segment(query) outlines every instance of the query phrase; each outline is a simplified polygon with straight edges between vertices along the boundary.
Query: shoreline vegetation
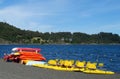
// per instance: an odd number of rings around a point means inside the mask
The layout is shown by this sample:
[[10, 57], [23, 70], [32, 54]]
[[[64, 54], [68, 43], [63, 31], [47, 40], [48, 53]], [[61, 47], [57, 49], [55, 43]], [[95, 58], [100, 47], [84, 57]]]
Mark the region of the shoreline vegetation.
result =
[[53, 44], [55, 43], [51, 44], [25, 44], [27, 43], [22, 44], [16, 43], [17, 44], [13, 43], [9, 44], [10, 43], [6, 44], [0, 44], [1, 45], [120, 45], [119, 43], [115, 44], [110, 43], [112, 44]]
[[97, 34], [90, 34], [92, 35], [88, 34], [79, 32], [70, 33], [72, 32], [46, 32], [44, 33], [36, 31], [24, 30], [19, 29], [21, 28], [16, 28], [16, 27], [5, 22], [0, 22], [0, 45], [7, 45], [11, 44], [15, 45], [19, 44], [23, 45], [22, 44], [32, 45], [31, 44], [35, 45], [39, 45], [44, 44], [44, 45], [53, 44], [70, 45], [70, 44], [74, 45], [78, 44], [85, 45], [107, 45], [105, 44], [110, 45], [119, 45], [120, 43], [120, 36], [117, 34], [109, 33], [105, 32], [101, 32]]

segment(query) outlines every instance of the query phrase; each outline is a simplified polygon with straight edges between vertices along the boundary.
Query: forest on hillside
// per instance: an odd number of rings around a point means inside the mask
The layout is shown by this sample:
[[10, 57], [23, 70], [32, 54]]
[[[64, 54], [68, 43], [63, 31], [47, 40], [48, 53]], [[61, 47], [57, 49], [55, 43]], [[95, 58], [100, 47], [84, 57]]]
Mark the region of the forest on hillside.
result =
[[90, 34], [92, 35], [88, 34], [79, 32], [70, 33], [72, 32], [46, 32], [44, 33], [36, 31], [24, 30], [19, 29], [21, 28], [16, 28], [16, 27], [5, 22], [0, 22], [0, 44], [119, 44], [120, 42], [120, 36], [117, 34], [109, 33], [105, 32], [101, 32], [97, 34]]

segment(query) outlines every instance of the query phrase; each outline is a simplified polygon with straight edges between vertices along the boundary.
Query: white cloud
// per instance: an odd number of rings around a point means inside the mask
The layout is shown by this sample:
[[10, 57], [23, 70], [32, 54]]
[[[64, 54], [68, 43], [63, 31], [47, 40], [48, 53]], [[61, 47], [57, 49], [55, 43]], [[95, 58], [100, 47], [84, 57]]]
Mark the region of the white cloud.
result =
[[[43, 9], [42, 5], [41, 7], [38, 7], [38, 5], [35, 5], [38, 3], [30, 5], [26, 4], [25, 6], [25, 4], [19, 5], [14, 5], [5, 7], [1, 9], [0, 10], [0, 17], [1, 15], [0, 20], [2, 21], [6, 21], [11, 24], [23, 29], [29, 29], [33, 30], [37, 28], [32, 28], [33, 27], [35, 26], [36, 27], [38, 23], [31, 23], [32, 20], [33, 22], [39, 19], [40, 20], [44, 17], [50, 16], [55, 14], [53, 14], [44, 10]], [[40, 25], [37, 27], [38, 29], [38, 27], [42, 29], [43, 29], [43, 24], [42, 26]], [[49, 25], [44, 25], [44, 29], [46, 27], [47, 29]], [[29, 27], [28, 26], [29, 24], [34, 25]]]
[[49, 25], [45, 25], [35, 22], [31, 22], [27, 25], [29, 26], [29, 30], [39, 31], [37, 30], [44, 32], [53, 31], [54, 27], [55, 26]]
[[[2, 15], [1, 20], [4, 20], [11, 24], [23, 29], [33, 30], [36, 31], [36, 30], [41, 31], [55, 31], [56, 28], [55, 25], [53, 25], [51, 25], [55, 23], [50, 24], [52, 23], [49, 22], [48, 23], [46, 22], [42, 22], [46, 20], [43, 20], [49, 17], [52, 17], [48, 20], [51, 20], [51, 18], [57, 16], [55, 15], [59, 15], [59, 14], [64, 12], [65, 10], [65, 6], [67, 6], [67, 1], [69, 0], [55, 0], [47, 1], [31, 0], [25, 0], [28, 1], [27, 3], [14, 5], [3, 7], [5, 8], [0, 9], [0, 15], [1, 17]], [[56, 20], [54, 19], [54, 23]], [[58, 27], [57, 24], [56, 26]], [[52, 22], [53, 22], [53, 21], [50, 21]]]
[[0, 17], [1, 15], [0, 20], [3, 21], [1, 20], [6, 21], [7, 21], [7, 22], [20, 28], [24, 29], [24, 28], [26, 24], [25, 24], [27, 20], [28, 22], [29, 18], [33, 15], [31, 13], [25, 12], [27, 11], [22, 9], [24, 8], [20, 6], [8, 6], [10, 7], [6, 7], [0, 10]]
[[[6, 21], [11, 24], [16, 26], [22, 29], [34, 30], [34, 31], [38, 30], [39, 31], [45, 32], [50, 31], [50, 32], [58, 30], [57, 31], [67, 30], [74, 31], [81, 29], [79, 30], [82, 31], [87, 31], [86, 28], [88, 27], [83, 28], [83, 30], [82, 30], [81, 26], [79, 29], [80, 23], [79, 23], [83, 18], [88, 19], [85, 17], [90, 17], [94, 15], [98, 15], [102, 13], [106, 13], [111, 11], [120, 9], [120, 7], [117, 3], [117, 5], [112, 5], [111, 1], [113, 1], [114, 0], [109, 0], [95, 1], [95, 3], [94, 4], [94, 0], [82, 0], [78, 1], [70, 0], [34, 0], [25, 0], [25, 2], [18, 3], [13, 5], [6, 6], [1, 9], [0, 10], [0, 20]], [[96, 27], [98, 28], [91, 27], [90, 31], [93, 32], [95, 28], [96, 30], [94, 31], [108, 30], [112, 30], [113, 25], [104, 25], [104, 27], [102, 26]], [[82, 25], [82, 26], [86, 26], [85, 21]], [[76, 26], [76, 28], [79, 28], [74, 30], [73, 26]], [[1, 3], [5, 0], [0, 0], [0, 4]], [[116, 28], [120, 28], [117, 26], [120, 24], [116, 25]], [[83, 17], [82, 18], [82, 19], [78, 17], [77, 16]], [[66, 25], [69, 28], [65, 28]], [[62, 25], [61, 26], [61, 27], [58, 26]], [[71, 27], [71, 28], [69, 27], [70, 25]], [[94, 28], [93, 30], [91, 29]]]
[[[26, 2], [22, 4], [21, 4], [6, 6], [1, 9], [0, 10], [0, 20], [4, 20], [10, 23], [19, 27], [19, 26], [23, 28], [24, 29], [26, 24], [24, 23], [28, 23], [28, 24], [32, 21], [40, 20], [50, 16], [53, 16], [58, 14], [60, 14], [58, 13], [62, 11], [61, 7], [65, 7], [63, 6], [67, 3], [66, 2], [65, 0], [57, 0], [47, 1], [31, 0], [26, 0]], [[59, 4], [63, 4], [62, 6]], [[48, 27], [47, 25], [46, 27]], [[23, 24], [23, 27], [22, 26]]]
[[12, 7], [8, 7], [1, 10], [0, 11], [0, 15], [9, 17], [13, 17], [13, 16], [17, 18], [22, 18], [30, 15], [28, 14], [24, 11], [22, 11], [22, 8], [18, 6], [14, 6]]

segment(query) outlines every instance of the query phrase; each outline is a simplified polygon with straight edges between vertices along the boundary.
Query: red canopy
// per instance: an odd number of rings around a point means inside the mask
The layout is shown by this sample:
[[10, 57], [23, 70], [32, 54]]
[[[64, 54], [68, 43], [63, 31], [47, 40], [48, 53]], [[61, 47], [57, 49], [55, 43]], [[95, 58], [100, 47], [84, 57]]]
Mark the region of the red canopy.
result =
[[12, 51], [24, 52], [22, 51], [27, 52], [36, 52], [37, 53], [41, 51], [39, 48], [13, 48]]

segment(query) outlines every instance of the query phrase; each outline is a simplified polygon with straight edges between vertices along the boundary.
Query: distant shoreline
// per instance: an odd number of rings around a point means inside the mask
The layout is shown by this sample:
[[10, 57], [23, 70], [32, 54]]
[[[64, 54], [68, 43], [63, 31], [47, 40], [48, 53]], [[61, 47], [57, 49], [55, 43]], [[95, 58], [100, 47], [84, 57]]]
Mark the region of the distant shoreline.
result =
[[100, 32], [96, 34], [90, 34], [79, 32], [46, 32], [44, 33], [36, 31], [24, 30], [17, 28], [16, 27], [5, 22], [0, 22], [0, 43], [3, 44], [120, 44], [120, 36], [117, 34], [116, 34], [109, 32]]
[[0, 44], [1, 45], [120, 45], [119, 43], [115, 43], [105, 44], [92, 44], [94, 43], [88, 44], [53, 44], [55, 43], [51, 44], [16, 44], [12, 43], [14, 44]]

